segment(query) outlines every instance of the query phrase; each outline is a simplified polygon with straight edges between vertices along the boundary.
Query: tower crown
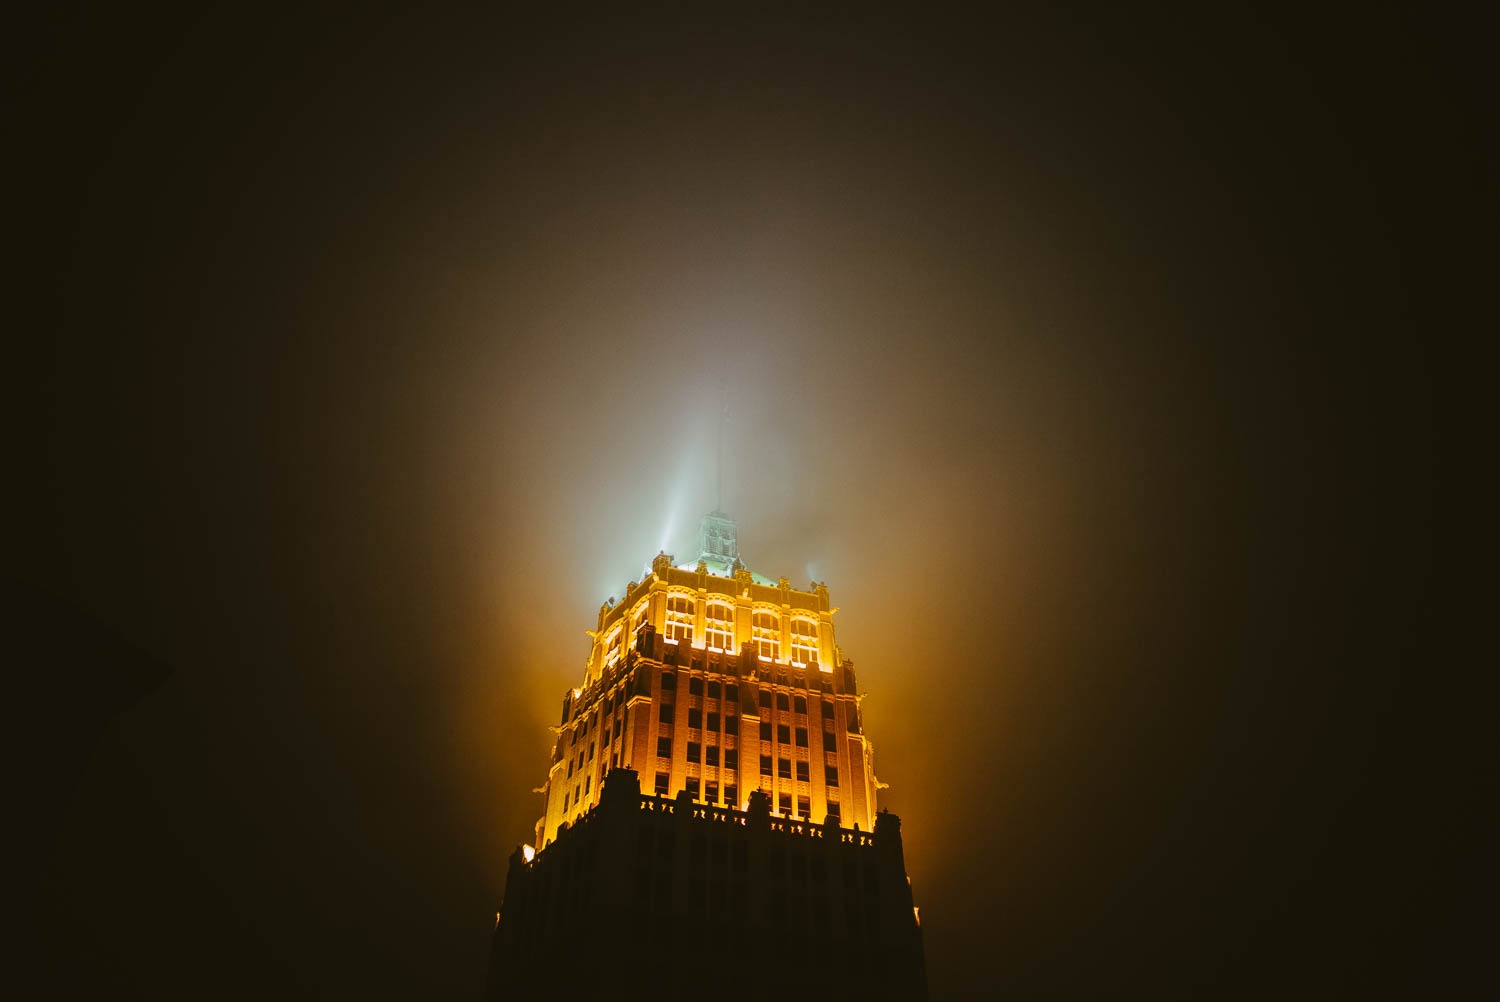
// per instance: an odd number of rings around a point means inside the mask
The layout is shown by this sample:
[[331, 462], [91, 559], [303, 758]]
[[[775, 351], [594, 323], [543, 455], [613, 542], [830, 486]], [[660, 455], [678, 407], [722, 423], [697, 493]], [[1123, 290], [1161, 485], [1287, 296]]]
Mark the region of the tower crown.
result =
[[733, 519], [723, 512], [717, 509], [703, 517], [700, 523], [698, 535], [698, 559], [702, 561], [718, 563], [727, 567], [739, 560], [737, 541], [737, 525]]

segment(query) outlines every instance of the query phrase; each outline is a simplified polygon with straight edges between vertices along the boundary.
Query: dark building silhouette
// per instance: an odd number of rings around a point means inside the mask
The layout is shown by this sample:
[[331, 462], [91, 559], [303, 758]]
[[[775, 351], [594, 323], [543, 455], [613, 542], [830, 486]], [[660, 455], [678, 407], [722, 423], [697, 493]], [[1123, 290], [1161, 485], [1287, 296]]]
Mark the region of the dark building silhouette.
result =
[[717, 510], [703, 521], [697, 566], [681, 567], [659, 554], [645, 579], [602, 607], [583, 686], [566, 693], [535, 842], [513, 852], [494, 935], [487, 994], [492, 999], [617, 997], [692, 998], [924, 999], [926, 991], [919, 919], [905, 871], [899, 818], [876, 808], [872, 748], [864, 732], [853, 665], [835, 644], [828, 590], [819, 583], [802, 592], [752, 573], [739, 561], [734, 522]]

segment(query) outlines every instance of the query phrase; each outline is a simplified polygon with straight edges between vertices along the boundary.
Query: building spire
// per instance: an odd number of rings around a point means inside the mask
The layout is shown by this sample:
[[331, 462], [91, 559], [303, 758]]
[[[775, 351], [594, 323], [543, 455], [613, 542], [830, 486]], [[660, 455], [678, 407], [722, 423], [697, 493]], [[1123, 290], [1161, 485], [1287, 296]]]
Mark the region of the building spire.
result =
[[711, 564], [721, 573], [733, 568], [739, 559], [736, 523], [724, 510], [723, 482], [724, 434], [729, 412], [728, 383], [722, 377], [719, 382], [720, 408], [717, 430], [716, 473], [716, 505], [713, 511], [703, 517], [699, 527], [699, 561]]
[[723, 513], [723, 448], [724, 430], [729, 410], [727, 387], [721, 380], [721, 394], [722, 404], [718, 428], [717, 451], [717, 494], [715, 511]]

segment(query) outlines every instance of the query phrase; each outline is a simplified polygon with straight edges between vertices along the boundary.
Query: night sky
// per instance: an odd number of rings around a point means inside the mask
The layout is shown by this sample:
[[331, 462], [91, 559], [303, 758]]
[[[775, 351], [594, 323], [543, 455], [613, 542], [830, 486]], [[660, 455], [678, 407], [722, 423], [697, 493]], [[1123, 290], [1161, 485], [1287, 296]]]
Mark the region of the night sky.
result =
[[971, 15], [746, 5], [640, 13], [323, 15], [80, 6], [24, 34], [21, 159], [37, 174], [20, 193], [39, 316], [17, 372], [40, 399], [21, 426], [43, 470], [17, 543], [29, 579], [27, 697], [9, 708], [41, 731], [20, 793], [40, 842], [22, 866], [37, 963], [58, 990], [100, 997], [477, 998], [509, 852], [531, 837], [562, 692], [580, 681], [596, 612], [661, 549], [690, 559], [697, 517], [714, 506], [714, 423], [726, 398], [725, 501], [752, 569], [830, 585], [841, 647], [856, 663], [885, 806], [900, 814], [935, 999], [1423, 995], [1475, 947], [1454, 903], [1480, 797], [1461, 760], [1434, 769], [1425, 685], [1445, 655], [1437, 586], [1443, 477], [1432, 259], [1480, 173], [1463, 77], [1447, 47], [1469, 31], [1370, 6], [1339, 17], [1249, 10]]

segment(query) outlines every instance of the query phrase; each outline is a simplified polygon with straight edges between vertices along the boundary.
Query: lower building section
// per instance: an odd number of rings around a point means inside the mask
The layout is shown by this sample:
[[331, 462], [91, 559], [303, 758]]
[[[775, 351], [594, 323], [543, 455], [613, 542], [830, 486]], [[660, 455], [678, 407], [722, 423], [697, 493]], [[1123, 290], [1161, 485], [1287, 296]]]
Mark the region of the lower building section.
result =
[[505, 896], [494, 934], [487, 997], [493, 1000], [556, 998], [760, 999], [926, 999], [920, 930], [904, 865], [899, 819], [885, 811], [877, 815], [874, 832], [839, 827], [835, 816], [820, 824], [773, 816], [770, 797], [758, 790], [749, 795], [746, 810], [701, 803], [685, 790], [672, 799], [643, 793], [637, 771], [620, 767], [608, 772], [598, 803], [534, 855], [519, 848], [510, 860]]

